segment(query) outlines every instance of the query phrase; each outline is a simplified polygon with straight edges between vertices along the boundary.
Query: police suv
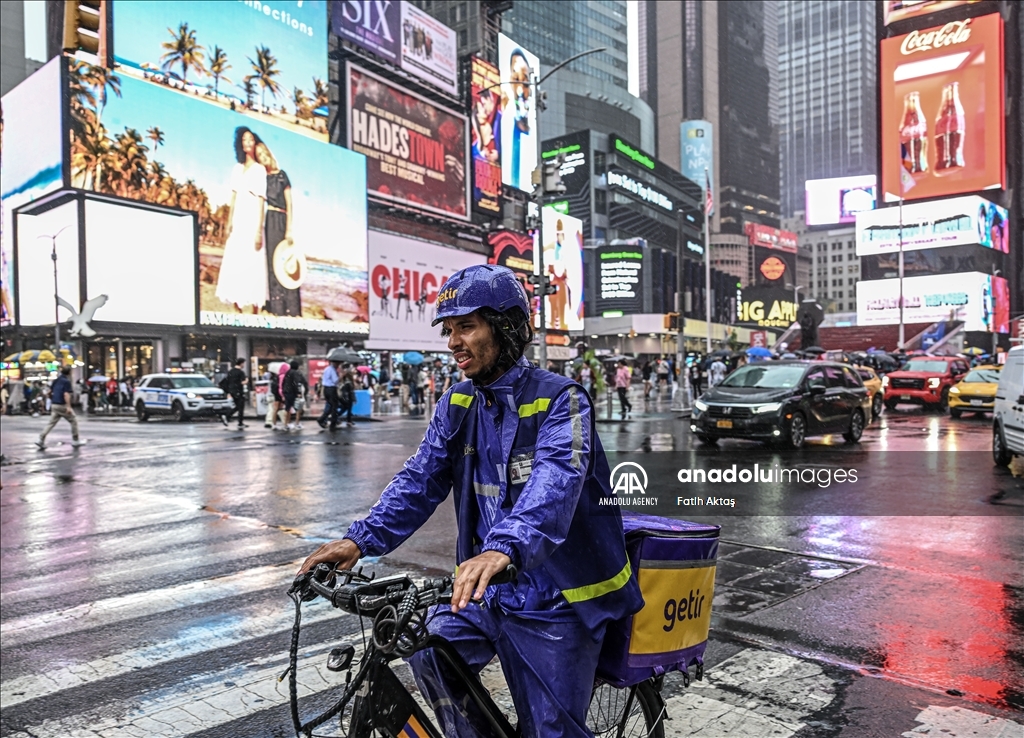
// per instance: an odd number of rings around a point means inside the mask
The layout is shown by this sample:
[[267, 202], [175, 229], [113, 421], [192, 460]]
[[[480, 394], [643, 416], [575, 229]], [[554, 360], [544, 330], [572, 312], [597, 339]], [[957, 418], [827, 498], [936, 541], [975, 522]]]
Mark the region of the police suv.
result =
[[143, 377], [134, 391], [133, 403], [139, 421], [147, 421], [152, 414], [167, 414], [180, 421], [200, 415], [224, 415], [230, 412], [234, 406], [232, 399], [219, 387], [202, 374], [151, 374]]

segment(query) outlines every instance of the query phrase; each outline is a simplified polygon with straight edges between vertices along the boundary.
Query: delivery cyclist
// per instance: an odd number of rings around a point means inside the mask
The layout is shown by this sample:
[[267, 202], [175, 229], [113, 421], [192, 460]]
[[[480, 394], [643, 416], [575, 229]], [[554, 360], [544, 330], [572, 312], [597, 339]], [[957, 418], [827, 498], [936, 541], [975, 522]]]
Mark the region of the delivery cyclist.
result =
[[[617, 508], [598, 507], [598, 498], [610, 496], [608, 463], [592, 424], [593, 410], [587, 394], [570, 379], [533, 367], [522, 356], [532, 338], [527, 295], [513, 273], [505, 267], [482, 265], [463, 269], [446, 282], [438, 296], [435, 325], [441, 322], [454, 358], [469, 380], [455, 384], [439, 401], [420, 447], [391, 482], [365, 519], [351, 524], [344, 539], [324, 544], [303, 563], [302, 572], [324, 561], [351, 568], [361, 556], [379, 556], [394, 550], [425, 522], [453, 488], [458, 525], [457, 570], [451, 607], [434, 612], [428, 629], [451, 641], [476, 673], [498, 654], [525, 736], [589, 736], [585, 721], [605, 625], [639, 610], [643, 602], [626, 557], [621, 517]], [[427, 649], [409, 659], [422, 692], [432, 704], [447, 737], [490, 733], [472, 702], [456, 690], [444, 664]], [[520, 570], [516, 582], [488, 587], [489, 579], [512, 563]]]

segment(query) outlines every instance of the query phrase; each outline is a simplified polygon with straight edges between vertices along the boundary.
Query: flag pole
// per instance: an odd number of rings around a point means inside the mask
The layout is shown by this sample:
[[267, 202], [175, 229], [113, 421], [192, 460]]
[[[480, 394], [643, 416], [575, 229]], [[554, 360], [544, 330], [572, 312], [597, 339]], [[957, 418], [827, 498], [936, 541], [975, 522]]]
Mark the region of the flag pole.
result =
[[710, 355], [712, 351], [711, 334], [712, 311], [711, 306], [711, 283], [710, 246], [709, 223], [713, 210], [707, 207], [708, 198], [714, 197], [710, 191], [709, 169], [705, 168], [705, 181], [707, 190], [705, 197], [704, 237], [705, 261], [705, 286], [704, 295], [706, 319], [706, 354]]

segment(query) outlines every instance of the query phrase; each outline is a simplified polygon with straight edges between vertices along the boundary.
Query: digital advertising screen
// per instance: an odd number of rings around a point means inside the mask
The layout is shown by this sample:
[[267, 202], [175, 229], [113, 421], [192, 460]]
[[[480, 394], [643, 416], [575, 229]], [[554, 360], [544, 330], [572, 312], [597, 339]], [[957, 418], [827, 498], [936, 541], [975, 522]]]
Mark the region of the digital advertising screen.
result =
[[781, 286], [750, 286], [742, 289], [740, 301], [737, 311], [737, 324], [754, 327], [787, 328], [797, 321], [798, 304], [794, 302], [794, 292]]
[[402, 236], [370, 230], [369, 241], [370, 318], [370, 333], [366, 348], [384, 350], [398, 350], [447, 351], [447, 339], [441, 336], [441, 326], [432, 327], [431, 323], [435, 317], [437, 296], [442, 286], [452, 274], [469, 266], [486, 263], [483, 255], [446, 247]]
[[297, 2], [246, 0], [239, 2], [196, 2], [192, 0], [147, 0], [143, 2], [112, 2], [113, 16], [114, 57], [118, 72], [186, 93], [209, 104], [245, 115], [255, 121], [285, 126], [322, 140], [327, 141], [328, 95], [327, 0], [304, 0]]
[[[97, 94], [71, 102], [72, 129], [84, 132], [71, 141], [72, 185], [79, 188], [194, 212], [198, 215], [200, 324], [221, 326], [368, 333], [366, 258], [366, 159], [361, 155], [201, 101], [183, 92], [115, 74], [120, 95], [109, 95], [102, 111], [102, 128], [86, 124], [100, 116]], [[91, 89], [97, 77], [93, 67], [73, 61], [72, 84]], [[88, 152], [104, 149], [114, 155], [101, 166]], [[159, 143], [143, 133], [159, 128]]]
[[876, 175], [867, 175], [811, 180], [805, 181], [805, 217], [807, 226], [837, 225], [856, 222], [857, 213], [872, 210], [876, 207]]
[[474, 209], [489, 215], [501, 214], [502, 173], [501, 168], [501, 86], [497, 67], [477, 57], [472, 57], [470, 62], [471, 128], [471, 152], [473, 167], [473, 187], [472, 202]]
[[981, 2], [983, 0], [882, 0], [885, 25], [911, 18], [921, 18], [929, 14], [955, 7]]
[[[975, 272], [903, 278], [904, 323], [929, 323], [950, 320], [963, 321], [965, 331], [1009, 332], [1009, 297], [1008, 284], [1006, 278]], [[882, 325], [899, 323], [899, 301], [900, 291], [898, 278], [857, 282], [857, 325]]]
[[508, 36], [499, 33], [498, 42], [499, 73], [502, 84], [501, 93], [501, 122], [502, 180], [505, 185], [524, 191], [532, 191], [531, 173], [537, 166], [537, 111], [532, 81], [540, 72], [538, 57], [520, 46]]
[[469, 154], [466, 117], [440, 107], [424, 98], [406, 91], [359, 67], [349, 64], [347, 74], [348, 116], [348, 147], [367, 157], [367, 185], [370, 196], [465, 220], [469, 219], [469, 185], [466, 169]]
[[880, 54], [882, 178], [881, 185], [886, 201], [922, 199], [1005, 187], [1003, 20], [998, 13], [948, 23], [883, 40]]
[[[55, 320], [54, 273], [55, 264], [51, 257], [55, 247], [56, 255], [57, 293], [61, 299], [78, 309], [84, 297], [80, 293], [80, 268], [78, 230], [79, 226], [77, 201], [70, 201], [35, 215], [17, 213], [17, 241], [16, 258], [18, 278], [18, 322], [25, 326], [53, 325]], [[71, 315], [62, 307], [59, 313], [61, 321], [67, 320]], [[97, 319], [103, 320], [102, 310], [97, 314]]]
[[[136, 205], [85, 199], [86, 274], [89, 298], [104, 294], [109, 298], [97, 315], [97, 320], [168, 325], [194, 325], [196, 321], [196, 220], [193, 214], [172, 210], [156, 210]], [[125, 279], [125, 272], [111, 265], [137, 264], [131, 279]], [[146, 258], [140, 259], [139, 244], [145, 244]]]
[[534, 239], [528, 234], [507, 230], [490, 231], [487, 239], [491, 252], [488, 263], [507, 267], [513, 271], [524, 288], [531, 301], [531, 314], [534, 318], [534, 325], [539, 325], [537, 317], [539, 307], [539, 298], [534, 295], [534, 286], [528, 281], [529, 277], [535, 273], [534, 256]]
[[707, 186], [705, 171], [714, 193], [714, 161], [713, 128], [711, 122], [700, 120], [693, 120], [680, 123], [680, 143], [681, 173], [686, 177], [703, 188]]
[[900, 207], [891, 207], [859, 214], [856, 220], [856, 247], [858, 256], [869, 256], [899, 250], [901, 241], [904, 251], [966, 245], [979, 245], [1009, 254], [1009, 214], [1007, 210], [979, 196], [966, 196], [922, 203], [903, 205], [901, 221]]
[[457, 53], [457, 36], [453, 30], [405, 0], [400, 1], [332, 0], [330, 10], [331, 30], [335, 35], [380, 57], [389, 64], [401, 68], [416, 77], [435, 86], [453, 96], [458, 96]]
[[639, 243], [632, 245], [611, 245], [598, 247], [595, 251], [596, 257], [595, 261], [598, 292], [595, 307], [597, 314], [603, 317], [615, 317], [643, 312], [643, 268], [645, 245], [639, 238]]
[[13, 211], [63, 186], [63, 131], [61, 93], [61, 72], [64, 62], [63, 58], [55, 58], [2, 97], [2, 130], [0, 160], [0, 208], [2, 212], [2, 236], [0, 240], [0, 325], [10, 325], [15, 321]]
[[558, 170], [565, 192], [546, 196], [548, 203], [563, 213], [581, 219], [585, 236], [591, 232], [592, 171], [591, 163], [590, 131], [580, 131], [544, 141], [542, 147], [542, 161], [548, 161], [557, 157], [562, 157], [562, 164]]
[[[552, 284], [558, 287], [556, 293], [547, 296], [546, 318], [548, 329], [566, 331], [582, 331], [584, 314], [584, 278], [582, 253], [583, 245], [582, 222], [577, 218], [563, 214], [548, 205], [543, 208], [543, 229], [544, 271]], [[535, 260], [535, 274], [539, 269], [539, 260]]]
[[798, 249], [798, 237], [796, 233], [786, 231], [756, 223], [744, 223], [744, 229], [750, 245], [795, 254]]

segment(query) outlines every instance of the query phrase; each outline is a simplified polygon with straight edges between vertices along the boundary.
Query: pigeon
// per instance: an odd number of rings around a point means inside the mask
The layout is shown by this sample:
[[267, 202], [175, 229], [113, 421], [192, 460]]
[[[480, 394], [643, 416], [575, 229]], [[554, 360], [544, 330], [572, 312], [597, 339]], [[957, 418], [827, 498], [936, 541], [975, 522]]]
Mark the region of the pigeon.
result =
[[92, 337], [97, 333], [89, 326], [89, 322], [93, 319], [95, 312], [108, 301], [108, 295], [102, 294], [100, 296], [88, 300], [83, 304], [81, 312], [76, 311], [72, 305], [58, 297], [56, 302], [71, 313], [72, 326], [70, 332], [71, 337]]

